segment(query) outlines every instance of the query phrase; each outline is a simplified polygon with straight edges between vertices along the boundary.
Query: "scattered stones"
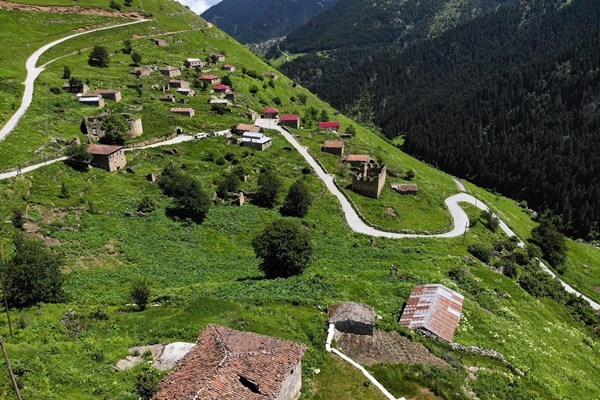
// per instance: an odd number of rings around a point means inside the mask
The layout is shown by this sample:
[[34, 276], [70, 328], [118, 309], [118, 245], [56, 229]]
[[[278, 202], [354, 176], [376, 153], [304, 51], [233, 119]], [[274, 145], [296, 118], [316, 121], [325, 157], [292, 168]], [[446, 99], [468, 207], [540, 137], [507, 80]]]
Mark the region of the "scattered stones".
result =
[[195, 343], [175, 342], [174, 343], [132, 347], [128, 349], [129, 355], [124, 359], [118, 361], [115, 367], [118, 371], [123, 371], [141, 363], [148, 358], [152, 359], [151, 363], [157, 370], [168, 370], [173, 368], [179, 360], [183, 358], [189, 351], [195, 347]]
[[75, 310], [69, 309], [61, 318], [61, 322], [66, 329], [69, 336], [73, 337], [80, 333], [84, 330], [81, 320], [78, 317], [78, 315]]

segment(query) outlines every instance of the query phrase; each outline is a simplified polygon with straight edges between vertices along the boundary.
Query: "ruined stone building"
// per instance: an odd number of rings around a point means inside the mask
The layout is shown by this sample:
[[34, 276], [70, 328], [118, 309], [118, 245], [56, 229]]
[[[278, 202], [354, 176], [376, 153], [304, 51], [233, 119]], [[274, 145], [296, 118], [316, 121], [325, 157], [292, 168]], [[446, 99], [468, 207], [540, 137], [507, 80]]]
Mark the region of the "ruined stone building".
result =
[[373, 335], [373, 332], [375, 324], [375, 310], [370, 306], [350, 301], [328, 306], [328, 319], [330, 324], [334, 324], [336, 329], [341, 332], [365, 335]]
[[90, 163], [93, 166], [104, 169], [111, 172], [120, 170], [126, 166], [126, 160], [122, 146], [105, 145], [95, 144], [91, 144], [87, 147], [89, 152], [93, 157]]
[[[91, 141], [97, 141], [104, 136], [104, 132], [102, 129], [102, 121], [110, 114], [104, 113], [96, 116], [84, 117], [82, 125], [85, 133]], [[142, 119], [133, 117], [129, 114], [121, 114], [130, 126], [127, 133], [128, 137], [133, 138], [141, 136], [143, 133]]]
[[249, 332], [242, 332], [210, 323], [198, 338], [197, 344], [159, 384], [154, 400], [192, 399], [215, 400], [264, 400], [268, 399], [279, 400], [294, 400], [299, 397], [301, 386], [301, 360], [306, 349], [304, 344]]
[[352, 189], [354, 192], [373, 198], [379, 198], [380, 194], [384, 187], [386, 178], [386, 164], [380, 165], [369, 157], [369, 160], [356, 163], [351, 163]]

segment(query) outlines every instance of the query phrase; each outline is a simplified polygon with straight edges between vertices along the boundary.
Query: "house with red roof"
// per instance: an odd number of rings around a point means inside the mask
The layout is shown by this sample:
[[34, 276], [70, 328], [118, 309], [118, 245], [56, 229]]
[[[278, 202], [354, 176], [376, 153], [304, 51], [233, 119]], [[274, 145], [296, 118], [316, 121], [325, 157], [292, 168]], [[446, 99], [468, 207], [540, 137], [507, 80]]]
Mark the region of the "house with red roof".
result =
[[263, 109], [263, 118], [268, 119], [277, 119], [279, 115], [279, 113], [278, 109], [270, 107]]
[[341, 156], [343, 155], [344, 143], [343, 141], [325, 141], [322, 147], [323, 152], [335, 155]]
[[228, 64], [223, 65], [222, 69], [230, 72], [234, 72], [235, 70], [235, 66]]
[[284, 126], [293, 127], [291, 128], [299, 129], [300, 127], [300, 116], [296, 114], [282, 114], [279, 118], [279, 125]]
[[204, 75], [200, 75], [200, 79], [210, 84], [214, 84], [212, 85], [218, 84], [220, 83], [220, 79], [221, 79], [219, 76], [211, 74], [202, 74]]
[[290, 400], [299, 398], [301, 386], [301, 361], [307, 346], [303, 344], [255, 333], [238, 331], [210, 323], [198, 338], [197, 345], [182, 358], [171, 372], [162, 379], [152, 400], [194, 399], [215, 400], [221, 399], [240, 400], [264, 400], [271, 399]]
[[219, 85], [215, 85], [213, 89], [214, 89], [215, 92], [223, 93], [229, 90], [230, 88], [230, 86], [223, 84], [217, 84]]
[[319, 125], [319, 129], [337, 130], [340, 126], [340, 123], [336, 121], [329, 121], [325, 122], [320, 122]]

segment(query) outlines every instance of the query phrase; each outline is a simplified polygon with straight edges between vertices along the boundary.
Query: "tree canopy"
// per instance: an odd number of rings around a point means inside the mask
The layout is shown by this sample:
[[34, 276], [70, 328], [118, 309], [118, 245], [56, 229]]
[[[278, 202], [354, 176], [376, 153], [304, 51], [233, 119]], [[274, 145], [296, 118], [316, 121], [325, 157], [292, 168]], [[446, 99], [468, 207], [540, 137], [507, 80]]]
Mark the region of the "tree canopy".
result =
[[93, 49], [89, 56], [88, 60], [88, 64], [91, 66], [105, 68], [103, 67], [108, 67], [109, 63], [109, 54], [107, 50], [104, 46], [100, 46], [96, 45]]
[[165, 194], [174, 198], [174, 206], [168, 211], [174, 216], [191, 220], [197, 223], [201, 223], [207, 215], [210, 208], [211, 202], [210, 194], [204, 189], [198, 180], [179, 169], [172, 169], [166, 168], [163, 172], [162, 178], [159, 182], [160, 186]]
[[281, 179], [273, 170], [267, 169], [262, 172], [258, 178], [258, 190], [255, 198], [260, 206], [271, 208], [277, 205], [279, 193], [280, 193], [283, 183]]
[[103, 119], [101, 124], [101, 128], [105, 135], [99, 141], [104, 144], [115, 145], [124, 145], [126, 137], [129, 129], [129, 125], [123, 116], [119, 114], [111, 114]]
[[562, 272], [559, 267], [563, 265], [566, 260], [566, 254], [567, 250], [565, 236], [559, 232], [554, 222], [549, 218], [543, 218], [538, 226], [532, 229], [531, 234], [533, 242], [540, 247], [544, 259], [550, 263], [554, 268], [559, 268], [559, 272]]
[[280, 211], [282, 215], [302, 218], [306, 215], [312, 202], [312, 198], [306, 185], [302, 180], [298, 180], [290, 187]]
[[268, 278], [283, 277], [287, 277], [301, 274], [310, 261], [313, 250], [307, 230], [297, 220], [286, 218], [282, 218], [266, 226], [252, 241], [252, 246], [255, 252], [256, 256], [262, 260], [260, 268]]

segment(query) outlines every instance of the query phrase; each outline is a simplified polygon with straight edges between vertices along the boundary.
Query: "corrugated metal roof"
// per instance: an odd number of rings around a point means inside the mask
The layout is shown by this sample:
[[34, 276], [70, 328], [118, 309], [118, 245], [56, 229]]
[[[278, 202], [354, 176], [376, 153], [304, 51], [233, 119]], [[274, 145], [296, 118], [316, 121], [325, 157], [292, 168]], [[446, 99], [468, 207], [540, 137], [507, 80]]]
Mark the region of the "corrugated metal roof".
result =
[[416, 286], [409, 297], [406, 306], [400, 319], [402, 325], [411, 329], [425, 329], [441, 338], [451, 342], [460, 319], [464, 297], [460, 294], [440, 284], [423, 285]]

